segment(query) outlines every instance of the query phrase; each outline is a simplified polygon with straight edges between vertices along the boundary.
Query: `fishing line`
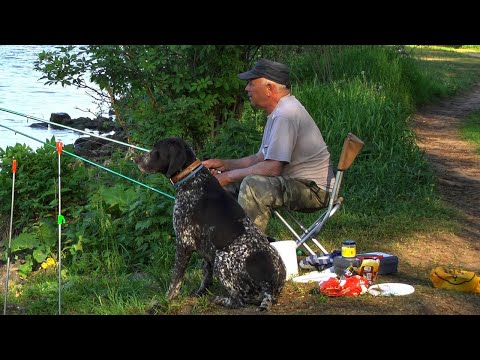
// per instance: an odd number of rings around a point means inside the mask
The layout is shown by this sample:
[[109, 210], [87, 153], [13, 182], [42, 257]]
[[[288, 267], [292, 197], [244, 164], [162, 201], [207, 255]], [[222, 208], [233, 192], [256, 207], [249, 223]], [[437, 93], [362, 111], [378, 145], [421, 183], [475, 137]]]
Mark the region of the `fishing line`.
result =
[[[123, 178], [136, 184], [144, 187], [148, 189], [156, 192], [173, 200], [175, 199], [175, 197], [145, 184], [133, 179], [115, 171], [96, 163], [68, 151], [63, 150], [64, 153], [87, 163], [100, 168], [101, 169]], [[27, 137], [50, 147], [55, 148], [55, 146], [48, 143], [42, 141], [31, 136], [11, 128], [0, 124], [0, 126], [9, 130]]]
[[113, 139], [103, 136], [94, 134], [74, 128], [64, 125], [49, 121], [43, 119], [18, 112], [0, 107], [0, 111], [4, 111], [10, 113], [20, 116], [26, 117], [27, 119], [31, 119], [39, 121], [56, 126], [60, 127], [91, 136], [103, 139], [108, 141], [113, 142], [132, 148], [147, 152], [150, 150], [143, 148], [139, 147]]
[[5, 288], [4, 307], [3, 314], [6, 315], [7, 303], [8, 293], [9, 273], [11, 254], [12, 229], [13, 218], [14, 200], [15, 181], [17, 166], [17, 161], [13, 158], [12, 165], [12, 191], [11, 210], [10, 223], [9, 234], [9, 238], [7, 254], [7, 262], [6, 273]]

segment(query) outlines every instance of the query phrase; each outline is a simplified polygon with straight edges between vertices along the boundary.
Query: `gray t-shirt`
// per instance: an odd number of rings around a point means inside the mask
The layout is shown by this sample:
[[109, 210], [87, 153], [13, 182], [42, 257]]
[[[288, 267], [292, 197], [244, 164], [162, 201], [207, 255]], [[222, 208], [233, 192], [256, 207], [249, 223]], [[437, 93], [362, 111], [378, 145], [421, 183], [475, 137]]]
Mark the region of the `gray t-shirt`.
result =
[[334, 176], [330, 160], [330, 155], [327, 146], [317, 125], [301, 103], [292, 95], [288, 95], [281, 98], [273, 112], [268, 116], [260, 149], [266, 159], [281, 161], [289, 163], [283, 167], [282, 176], [313, 180], [321, 189], [329, 191], [333, 190]]

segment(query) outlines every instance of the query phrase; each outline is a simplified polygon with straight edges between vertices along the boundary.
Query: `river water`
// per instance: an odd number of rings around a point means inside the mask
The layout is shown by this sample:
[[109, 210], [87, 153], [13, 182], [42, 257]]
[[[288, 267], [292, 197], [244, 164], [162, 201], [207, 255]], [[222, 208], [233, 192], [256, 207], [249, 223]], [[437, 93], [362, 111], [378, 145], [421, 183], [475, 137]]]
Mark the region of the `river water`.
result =
[[[93, 114], [82, 110], [97, 111], [97, 107], [92, 97], [87, 94], [84, 89], [78, 89], [73, 86], [63, 87], [59, 85], [44, 85], [45, 80], [38, 80], [43, 74], [34, 70], [34, 62], [37, 58], [38, 53], [45, 50], [53, 50], [55, 46], [39, 45], [0, 45], [0, 107], [27, 115], [49, 120], [52, 112], [67, 112], [72, 118], [85, 117], [95, 118]], [[0, 124], [16, 130], [43, 141], [55, 135], [56, 141], [61, 141], [65, 144], [70, 144], [83, 134], [69, 130], [58, 130], [30, 128], [31, 124], [38, 121], [6, 112], [0, 110]], [[17, 143], [26, 144], [34, 150], [44, 145], [39, 142], [0, 126], [0, 148], [4, 149]]]

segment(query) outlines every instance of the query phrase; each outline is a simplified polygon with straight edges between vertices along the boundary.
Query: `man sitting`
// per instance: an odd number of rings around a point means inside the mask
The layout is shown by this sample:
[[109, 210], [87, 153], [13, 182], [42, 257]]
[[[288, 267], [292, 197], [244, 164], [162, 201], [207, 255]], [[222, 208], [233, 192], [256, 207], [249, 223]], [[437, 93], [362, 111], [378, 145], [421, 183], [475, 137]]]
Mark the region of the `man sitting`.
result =
[[265, 110], [268, 114], [261, 145], [258, 153], [239, 159], [211, 159], [203, 161], [204, 165], [211, 170], [222, 186], [232, 193], [238, 196], [238, 202], [258, 227], [265, 233], [272, 209], [286, 207], [291, 210], [313, 210], [328, 206], [330, 192], [333, 190], [334, 175], [327, 146], [317, 125], [302, 104], [290, 92], [289, 70], [287, 65], [261, 58], [250, 71], [239, 74], [239, 78], [248, 81], [245, 90], [253, 106]]

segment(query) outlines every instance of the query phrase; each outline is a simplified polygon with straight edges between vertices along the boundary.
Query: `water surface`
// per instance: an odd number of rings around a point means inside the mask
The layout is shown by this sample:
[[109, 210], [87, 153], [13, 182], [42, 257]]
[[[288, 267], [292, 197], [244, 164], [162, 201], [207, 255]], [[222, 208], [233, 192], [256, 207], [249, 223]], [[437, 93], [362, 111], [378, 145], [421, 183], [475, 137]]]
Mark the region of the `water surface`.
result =
[[[0, 45], [0, 107], [43, 119], [49, 120], [52, 112], [67, 112], [72, 118], [83, 117], [95, 118], [94, 114], [87, 111], [97, 112], [97, 107], [92, 97], [87, 94], [84, 89], [78, 89], [74, 86], [64, 87], [60, 85], [44, 85], [45, 80], [39, 80], [43, 74], [34, 70], [34, 63], [39, 52], [46, 50], [53, 50], [55, 46], [45, 45]], [[55, 136], [56, 140], [61, 141], [65, 144], [70, 144], [83, 134], [69, 130], [38, 129], [29, 127], [31, 124], [38, 121], [6, 112], [0, 110], [0, 124], [21, 132], [43, 141]], [[4, 149], [17, 143], [25, 144], [34, 149], [43, 146], [43, 144], [7, 129], [0, 127], [0, 148]]]

